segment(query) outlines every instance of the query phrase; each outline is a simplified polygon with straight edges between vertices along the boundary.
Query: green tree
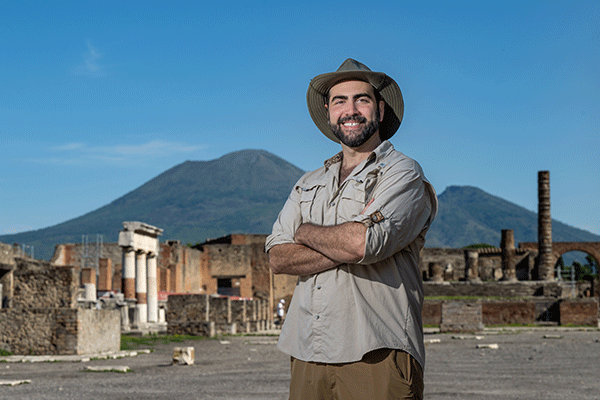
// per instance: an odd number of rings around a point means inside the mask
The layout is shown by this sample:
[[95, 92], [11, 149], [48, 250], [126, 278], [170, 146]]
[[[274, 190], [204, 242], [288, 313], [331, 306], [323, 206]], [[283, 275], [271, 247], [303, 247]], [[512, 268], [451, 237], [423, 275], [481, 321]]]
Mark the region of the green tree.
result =
[[565, 266], [563, 258], [559, 257], [556, 265], [557, 273], [562, 280], [572, 280], [571, 269], [573, 269], [573, 278], [577, 281], [585, 281], [598, 278], [600, 269], [597, 260], [593, 257], [587, 254], [585, 265], [575, 260], [571, 265]]

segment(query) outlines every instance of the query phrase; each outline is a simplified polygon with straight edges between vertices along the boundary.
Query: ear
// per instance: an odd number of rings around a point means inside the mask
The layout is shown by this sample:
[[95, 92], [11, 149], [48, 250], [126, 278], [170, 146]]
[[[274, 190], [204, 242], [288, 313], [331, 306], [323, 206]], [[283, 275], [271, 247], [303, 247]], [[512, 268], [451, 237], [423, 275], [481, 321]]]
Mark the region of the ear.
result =
[[380, 121], [378, 122], [382, 122], [384, 117], [385, 103], [386, 102], [382, 100], [381, 99], [379, 103], [379, 107]]

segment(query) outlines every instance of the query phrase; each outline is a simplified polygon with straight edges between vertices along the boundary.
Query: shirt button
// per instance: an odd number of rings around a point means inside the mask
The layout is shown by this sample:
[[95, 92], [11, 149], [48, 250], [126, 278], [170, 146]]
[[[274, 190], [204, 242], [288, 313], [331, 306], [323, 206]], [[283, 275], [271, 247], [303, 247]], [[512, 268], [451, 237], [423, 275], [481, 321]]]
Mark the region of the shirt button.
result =
[[319, 285], [317, 286], [317, 290], [319, 290], [323, 287], [320, 285]]
[[331, 207], [335, 206], [335, 202], [331, 202], [330, 205]]
[[320, 316], [321, 315], [316, 315], [315, 318], [317, 320], [319, 320]]

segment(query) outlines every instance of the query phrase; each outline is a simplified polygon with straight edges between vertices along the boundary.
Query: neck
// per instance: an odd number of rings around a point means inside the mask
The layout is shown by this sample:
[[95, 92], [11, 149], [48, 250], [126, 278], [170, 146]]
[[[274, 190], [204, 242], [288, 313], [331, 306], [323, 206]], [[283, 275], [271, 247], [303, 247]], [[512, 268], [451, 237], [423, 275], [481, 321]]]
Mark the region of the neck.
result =
[[379, 132], [376, 132], [369, 140], [362, 145], [358, 147], [349, 147], [341, 143], [343, 153], [342, 168], [345, 170], [352, 170], [359, 164], [367, 158], [382, 142], [379, 136]]

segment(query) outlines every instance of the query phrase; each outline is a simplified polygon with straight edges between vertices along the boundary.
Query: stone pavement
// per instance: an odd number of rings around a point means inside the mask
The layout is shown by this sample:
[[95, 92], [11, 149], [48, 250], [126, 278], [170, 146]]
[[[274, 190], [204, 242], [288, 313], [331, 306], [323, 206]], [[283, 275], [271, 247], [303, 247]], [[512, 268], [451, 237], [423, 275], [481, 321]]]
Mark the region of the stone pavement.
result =
[[[157, 344], [145, 352], [125, 352], [111, 355], [59, 356], [44, 360], [40, 357], [0, 357], [0, 380], [6, 384], [0, 387], [0, 399], [155, 399], [178, 398], [216, 400], [272, 400], [287, 399], [289, 379], [289, 357], [278, 351], [276, 345], [277, 336], [238, 336], [215, 339], [192, 340], [181, 343]], [[530, 328], [516, 329], [487, 329], [475, 335], [455, 334], [440, 334], [430, 330], [426, 337], [427, 361], [425, 373], [425, 398], [429, 400], [475, 399], [482, 400], [520, 399], [598, 399], [600, 391], [599, 367], [600, 355], [600, 329]], [[172, 365], [173, 348], [193, 346], [195, 350], [195, 363], [191, 365]]]

